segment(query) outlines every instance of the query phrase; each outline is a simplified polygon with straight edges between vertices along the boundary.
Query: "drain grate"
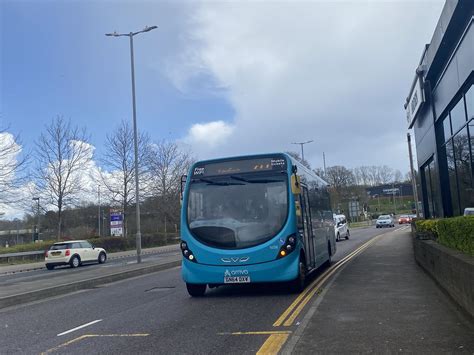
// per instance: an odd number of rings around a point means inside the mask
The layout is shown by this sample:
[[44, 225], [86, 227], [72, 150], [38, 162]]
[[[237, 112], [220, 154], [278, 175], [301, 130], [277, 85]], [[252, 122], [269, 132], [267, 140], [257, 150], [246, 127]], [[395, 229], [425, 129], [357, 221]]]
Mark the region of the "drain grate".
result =
[[154, 287], [150, 289], [144, 291], [147, 292], [158, 292], [167, 291], [171, 290], [175, 288], [175, 286], [157, 286], [159, 287]]

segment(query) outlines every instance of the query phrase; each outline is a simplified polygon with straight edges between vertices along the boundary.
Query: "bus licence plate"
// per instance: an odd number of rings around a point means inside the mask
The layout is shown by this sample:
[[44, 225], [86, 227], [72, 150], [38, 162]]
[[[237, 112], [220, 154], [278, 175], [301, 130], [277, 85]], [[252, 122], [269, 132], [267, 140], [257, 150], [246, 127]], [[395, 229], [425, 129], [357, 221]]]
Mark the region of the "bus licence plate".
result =
[[224, 277], [224, 282], [225, 284], [234, 283], [250, 283], [250, 277], [248, 276], [228, 276]]

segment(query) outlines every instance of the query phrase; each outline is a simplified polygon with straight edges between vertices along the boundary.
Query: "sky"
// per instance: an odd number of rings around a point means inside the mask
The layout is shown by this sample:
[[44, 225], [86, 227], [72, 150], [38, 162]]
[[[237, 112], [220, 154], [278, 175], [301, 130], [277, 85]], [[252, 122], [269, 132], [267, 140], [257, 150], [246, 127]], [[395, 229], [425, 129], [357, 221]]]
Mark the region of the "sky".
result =
[[153, 140], [177, 141], [198, 159], [255, 153], [300, 150], [291, 142], [315, 141], [305, 146], [304, 156], [314, 168], [322, 167], [322, 155], [325, 151], [327, 166], [342, 165], [351, 168], [363, 165], [387, 165], [404, 173], [409, 169], [406, 117], [403, 106], [425, 44], [430, 41], [444, 4], [442, 0], [354, 1], [136, 1], [0, 0], [0, 127], [20, 137], [24, 153], [31, 151], [40, 133], [53, 117], [61, 115], [88, 129], [96, 158], [105, 153], [105, 137], [124, 120], [132, 119], [129, 43], [126, 37], [106, 37], [104, 33], [137, 31], [156, 24], [158, 29], [135, 37], [134, 42], [138, 128], [149, 134]]

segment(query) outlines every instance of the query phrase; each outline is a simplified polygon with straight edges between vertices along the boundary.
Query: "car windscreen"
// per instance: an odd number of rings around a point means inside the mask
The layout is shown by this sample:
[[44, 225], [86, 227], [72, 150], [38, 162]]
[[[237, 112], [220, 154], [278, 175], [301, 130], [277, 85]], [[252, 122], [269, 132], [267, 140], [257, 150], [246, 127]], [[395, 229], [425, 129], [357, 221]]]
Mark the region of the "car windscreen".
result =
[[377, 219], [382, 220], [387, 220], [391, 218], [388, 216], [379, 216], [379, 218]]
[[62, 250], [69, 249], [71, 248], [69, 243], [66, 243], [62, 244], [55, 244], [50, 247], [50, 250]]
[[193, 179], [190, 186], [187, 202], [187, 216], [188, 226], [193, 236], [201, 242], [212, 247], [228, 249], [238, 249], [250, 247], [266, 242], [276, 235], [282, 228], [287, 218], [288, 210], [288, 186], [286, 174], [282, 173], [272, 174], [252, 174], [230, 175], [226, 177]]

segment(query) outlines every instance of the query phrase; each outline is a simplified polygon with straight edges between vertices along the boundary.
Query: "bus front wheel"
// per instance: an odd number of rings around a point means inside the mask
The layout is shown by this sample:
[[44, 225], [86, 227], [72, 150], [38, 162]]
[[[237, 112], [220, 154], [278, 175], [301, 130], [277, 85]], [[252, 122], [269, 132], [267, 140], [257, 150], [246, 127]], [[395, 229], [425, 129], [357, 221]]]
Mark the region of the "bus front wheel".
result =
[[298, 275], [290, 284], [290, 288], [291, 292], [295, 293], [299, 293], [303, 291], [305, 287], [306, 283], [306, 266], [303, 260], [303, 259], [300, 258], [299, 265], [299, 270]]
[[194, 284], [186, 283], [187, 290], [190, 296], [195, 297], [200, 297], [204, 296], [206, 289], [206, 284]]

